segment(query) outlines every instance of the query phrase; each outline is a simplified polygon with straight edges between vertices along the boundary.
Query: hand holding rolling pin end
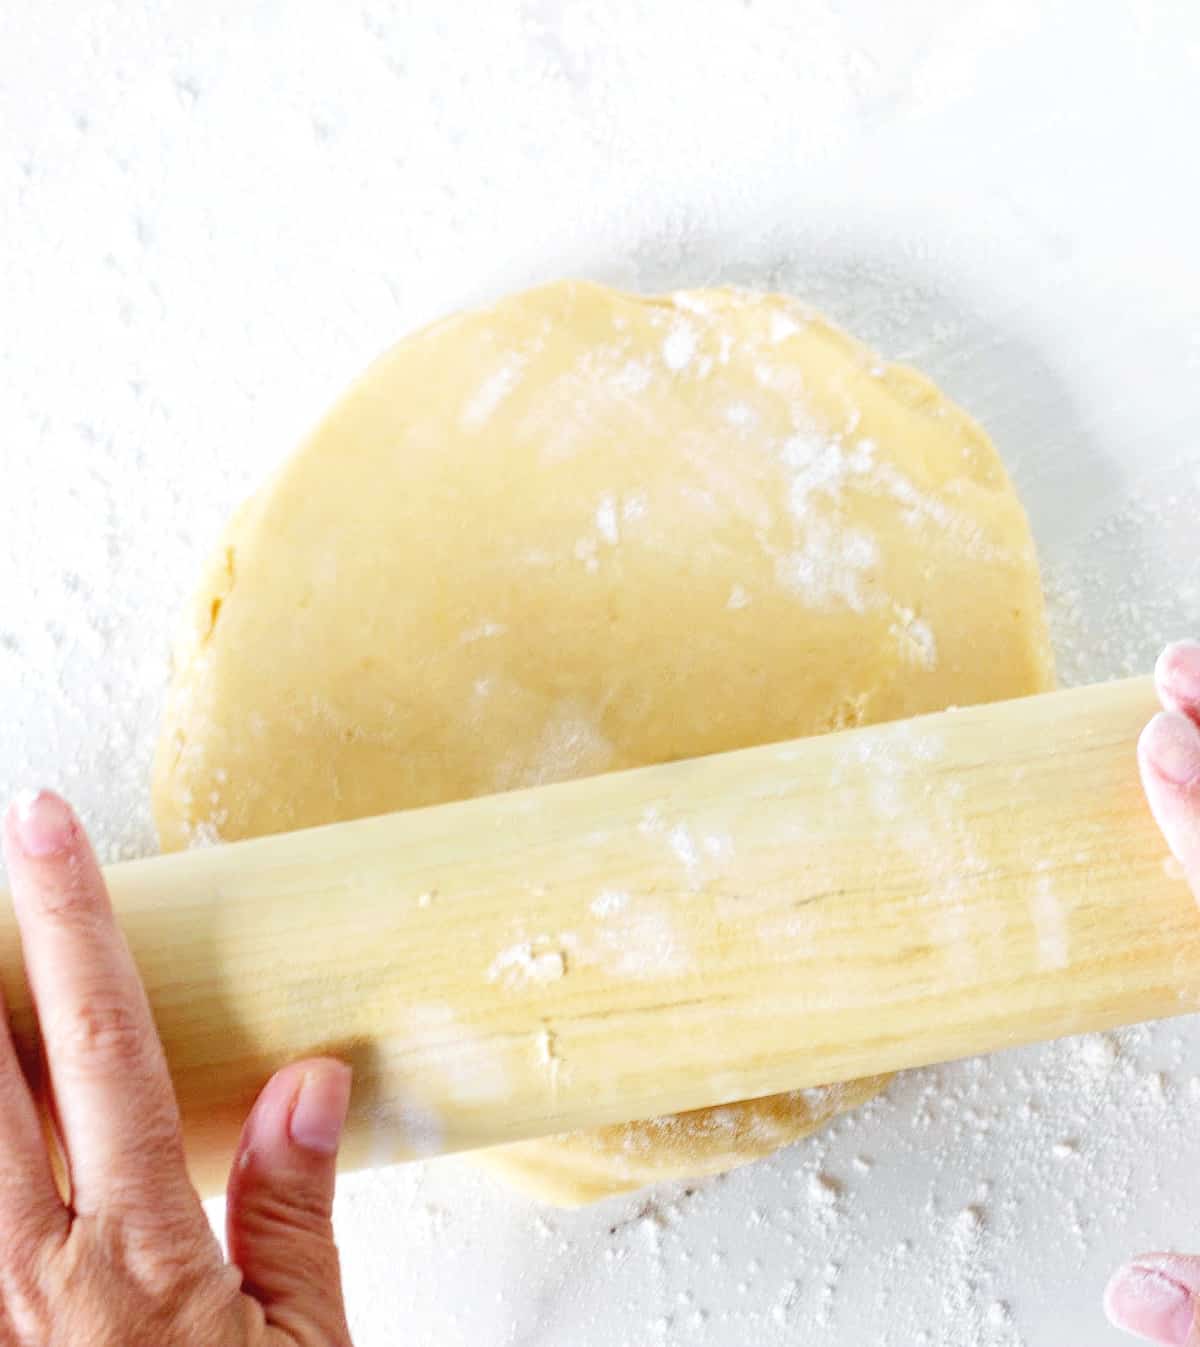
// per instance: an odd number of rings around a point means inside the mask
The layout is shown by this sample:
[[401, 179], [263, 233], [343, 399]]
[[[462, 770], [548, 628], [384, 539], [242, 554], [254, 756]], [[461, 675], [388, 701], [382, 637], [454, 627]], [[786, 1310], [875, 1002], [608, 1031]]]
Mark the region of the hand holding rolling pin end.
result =
[[[226, 1262], [186, 1172], [175, 1097], [146, 996], [111, 909], [101, 872], [80, 822], [60, 797], [45, 791], [16, 801], [4, 821], [4, 842], [27, 974], [43, 1038], [57, 1140], [69, 1180], [69, 1199], [59, 1191], [47, 1136], [5, 1021], [0, 1036], [0, 1347], [347, 1347], [350, 1342], [331, 1221], [337, 1149], [349, 1102], [350, 1068], [329, 1058], [294, 1063], [268, 1081], [246, 1122], [228, 1186]], [[1146, 798], [1170, 848], [1200, 901], [1200, 643], [1186, 642], [1169, 647], [1157, 663], [1157, 688], [1164, 710], [1149, 723], [1138, 746]], [[1155, 1343], [1200, 1347], [1200, 1256], [1150, 1252], [1120, 1269], [1110, 1281], [1104, 1304], [1114, 1324]]]

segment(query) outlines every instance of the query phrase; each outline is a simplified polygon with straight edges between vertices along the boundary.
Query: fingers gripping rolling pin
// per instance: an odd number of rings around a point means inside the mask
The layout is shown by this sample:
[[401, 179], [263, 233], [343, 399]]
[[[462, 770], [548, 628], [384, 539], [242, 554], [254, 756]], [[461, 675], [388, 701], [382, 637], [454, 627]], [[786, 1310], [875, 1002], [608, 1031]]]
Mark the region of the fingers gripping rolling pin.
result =
[[[1135, 762], [1136, 735], [1157, 706], [1150, 679], [1137, 679], [127, 864], [107, 870], [115, 904], [151, 997], [180, 1099], [190, 1160], [202, 1190], [220, 1188], [245, 1111], [272, 1069], [318, 1051], [344, 1056], [357, 1072], [344, 1161], [359, 1165], [467, 1149], [737, 1100], [1193, 1010], [1200, 1002], [1200, 919], [1142, 799]], [[34, 1032], [21, 976], [17, 936], [6, 905], [0, 936], [0, 964], [27, 1052]]]

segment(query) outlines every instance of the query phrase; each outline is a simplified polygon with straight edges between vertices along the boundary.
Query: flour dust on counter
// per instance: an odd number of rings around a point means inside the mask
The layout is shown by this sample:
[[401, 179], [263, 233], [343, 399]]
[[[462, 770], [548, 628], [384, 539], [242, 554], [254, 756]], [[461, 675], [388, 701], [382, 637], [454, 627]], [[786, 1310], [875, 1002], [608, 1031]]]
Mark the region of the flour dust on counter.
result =
[[[1185, 1044], [1175, 1039], [1162, 1054], [1149, 1030], [1132, 1029], [910, 1075], [892, 1084], [888, 1094], [839, 1119], [803, 1146], [698, 1186], [673, 1183], [644, 1198], [616, 1199], [577, 1213], [530, 1207], [518, 1214], [516, 1228], [549, 1265], [541, 1293], [527, 1304], [518, 1288], [505, 1287], [496, 1300], [513, 1342], [553, 1342], [557, 1331], [600, 1332], [607, 1314], [622, 1314], [630, 1344], [679, 1343], [707, 1347], [747, 1341], [784, 1345], [809, 1337], [837, 1340], [838, 1326], [865, 1317], [851, 1298], [857, 1260], [880, 1216], [876, 1194], [880, 1181], [899, 1182], [908, 1198], [891, 1244], [880, 1251], [882, 1274], [866, 1316], [881, 1347], [1027, 1347], [1020, 1323], [1054, 1314], [1057, 1286], [1038, 1278], [1015, 1285], [1009, 1269], [1027, 1239], [1058, 1239], [1081, 1278], [1105, 1239], [1103, 1223], [1087, 1213], [1080, 1193], [1102, 1183], [1115, 1210], [1137, 1198], [1133, 1169], [1143, 1135], [1179, 1139], [1188, 1127], [1180, 1106], [1200, 1099], [1200, 1078], [1184, 1062]], [[441, 1162], [404, 1184], [413, 1191], [411, 1217], [431, 1255], [456, 1217], [431, 1195], [450, 1166]], [[456, 1177], [453, 1200], [491, 1213], [491, 1196], [480, 1180]], [[1118, 1095], [1129, 1104], [1115, 1135], [1103, 1115], [1106, 1101]], [[635, 1303], [622, 1304], [620, 1286], [634, 1268], [641, 1290]], [[998, 1139], [1006, 1146], [1003, 1165], [988, 1160]], [[352, 1204], [371, 1190], [352, 1178]], [[585, 1265], [590, 1269], [586, 1292], [573, 1280]], [[706, 1219], [716, 1205], [727, 1210], [721, 1222]], [[992, 1071], [1002, 1077], [1003, 1098], [992, 1088]]]
[[[840, 1341], [840, 1325], [868, 1322], [878, 1347], [1028, 1347], [1022, 1324], [1054, 1319], [1060, 1288], [1048, 1275], [1014, 1282], [1010, 1269], [1028, 1240], [1054, 1240], [1074, 1275], [1086, 1281], [1113, 1219], [1139, 1196], [1138, 1159], [1147, 1134], [1178, 1144], [1189, 1130], [1188, 1112], [1200, 1101], [1200, 1083], [1182, 1037], [1160, 1042], [1150, 1029], [1136, 1027], [902, 1076], [882, 1095], [792, 1150], [698, 1185], [673, 1183], [641, 1197], [615, 1199], [574, 1213], [530, 1205], [506, 1216], [513, 1239], [527, 1240], [544, 1266], [537, 1294], [527, 1298], [521, 1285], [498, 1284], [491, 1309], [504, 1319], [507, 1343], [550, 1343], [569, 1331], [597, 1338], [613, 1313], [625, 1325], [622, 1342], [717, 1347], [748, 1341], [781, 1347], [800, 1341]], [[405, 1196], [410, 1250], [434, 1272], [434, 1302], [457, 1333], [465, 1332], [466, 1312], [451, 1309], [458, 1254], [445, 1248], [447, 1232], [494, 1219], [497, 1207], [485, 1180], [445, 1161], [395, 1177]], [[882, 1218], [895, 1237], [875, 1255], [881, 1260], [873, 1300], [866, 1307], [854, 1300], [858, 1261]], [[351, 1175], [343, 1201], [347, 1220], [360, 1204], [380, 1201], [378, 1187]], [[901, 1214], [879, 1212], [879, 1184], [898, 1185], [904, 1199]], [[1184, 1208], [1185, 1197], [1154, 1188], [1161, 1215]], [[1099, 1184], [1108, 1198], [1103, 1212], [1091, 1211], [1083, 1194]], [[1120, 1125], [1113, 1128], [1111, 1100], [1124, 1100]], [[640, 1291], [626, 1302], [622, 1288], [632, 1276]]]

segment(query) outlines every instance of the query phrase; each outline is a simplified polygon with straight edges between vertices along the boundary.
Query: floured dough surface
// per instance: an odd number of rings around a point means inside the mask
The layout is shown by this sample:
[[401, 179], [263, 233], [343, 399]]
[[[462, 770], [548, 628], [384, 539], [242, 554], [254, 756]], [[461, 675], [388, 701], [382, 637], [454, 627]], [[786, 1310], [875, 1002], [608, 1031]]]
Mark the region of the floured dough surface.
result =
[[[1027, 518], [984, 431], [913, 370], [888, 364], [793, 299], [724, 289], [642, 298], [583, 283], [563, 282], [445, 320], [403, 341], [373, 366], [272, 481], [237, 513], [202, 582], [181, 641], [155, 769], [154, 805], [164, 848], [259, 835], [1037, 692], [1053, 682], [1041, 590]], [[485, 1158], [515, 1182], [557, 1202], [584, 1201], [665, 1178], [715, 1172], [775, 1150], [870, 1096], [881, 1082], [867, 1081], [499, 1149]]]

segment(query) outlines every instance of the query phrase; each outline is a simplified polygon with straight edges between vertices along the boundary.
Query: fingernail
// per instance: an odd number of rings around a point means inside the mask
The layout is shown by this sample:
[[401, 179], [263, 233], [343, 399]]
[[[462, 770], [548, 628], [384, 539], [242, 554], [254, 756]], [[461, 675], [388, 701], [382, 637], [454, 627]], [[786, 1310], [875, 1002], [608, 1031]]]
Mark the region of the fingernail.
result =
[[1156, 663], [1155, 676], [1158, 687], [1177, 706], [1200, 706], [1200, 642], [1189, 640], [1174, 643], [1166, 647]]
[[1200, 729], [1186, 716], [1178, 712], [1160, 712], [1147, 726], [1140, 737], [1139, 749], [1146, 761], [1161, 777], [1175, 785], [1185, 787], [1200, 782]]
[[341, 1063], [330, 1063], [304, 1073], [289, 1121], [289, 1133], [294, 1143], [302, 1148], [327, 1156], [335, 1154], [338, 1149], [348, 1109], [352, 1074], [349, 1067]]
[[25, 854], [34, 858], [45, 858], [67, 850], [73, 843], [78, 833], [78, 824], [74, 813], [68, 804], [55, 794], [45, 790], [21, 792], [14, 800], [11, 815], [17, 840]]
[[1105, 1296], [1105, 1311], [1115, 1326], [1168, 1347], [1183, 1347], [1188, 1338], [1193, 1320], [1193, 1306], [1190, 1292], [1184, 1285], [1156, 1269], [1130, 1264], [1118, 1269], [1108, 1286]]

